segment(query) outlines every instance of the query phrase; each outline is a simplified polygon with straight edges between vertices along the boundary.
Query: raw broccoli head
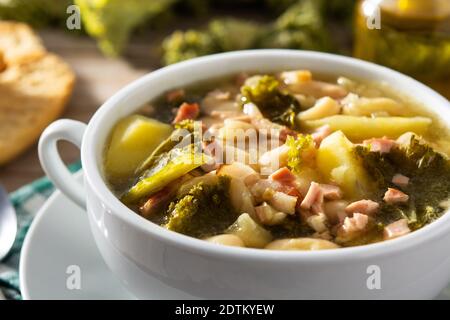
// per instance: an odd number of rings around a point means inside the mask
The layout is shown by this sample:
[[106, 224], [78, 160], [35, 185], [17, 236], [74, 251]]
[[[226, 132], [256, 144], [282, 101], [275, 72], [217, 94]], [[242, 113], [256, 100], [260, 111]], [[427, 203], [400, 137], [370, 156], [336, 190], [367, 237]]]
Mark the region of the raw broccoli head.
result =
[[14, 20], [28, 23], [37, 27], [61, 23], [67, 17], [66, 10], [69, 5], [72, 4], [73, 0], [0, 0], [0, 20]]
[[167, 229], [195, 237], [201, 238], [221, 233], [237, 219], [238, 215], [231, 204], [229, 196], [230, 178], [226, 176], [220, 176], [216, 184], [208, 184], [201, 182], [193, 186], [187, 194], [171, 203], [168, 210], [167, 219], [164, 225]]
[[163, 45], [163, 52], [164, 50], [163, 61], [165, 65], [170, 64], [200, 56], [214, 53], [218, 51], [211, 37], [208, 33], [194, 30], [189, 30], [185, 32], [177, 31], [164, 40]]
[[295, 116], [300, 110], [300, 104], [293, 96], [280, 90], [279, 87], [279, 81], [274, 77], [269, 75], [265, 75], [260, 77], [257, 76], [250, 79], [241, 87], [241, 104], [243, 105], [250, 102], [255, 104], [260, 110], [264, 116], [272, 121], [286, 126], [293, 129], [296, 128]]
[[313, 0], [303, 0], [298, 2], [290, 7], [278, 18], [270, 29], [261, 40], [259, 46], [265, 48], [280, 48], [303, 49], [325, 51], [331, 51], [329, 33], [323, 20], [323, 11], [321, 5], [321, 1]]
[[[376, 216], [385, 224], [403, 218], [407, 218], [412, 228], [418, 228], [438, 218], [446, 209], [441, 203], [450, 198], [450, 161], [443, 155], [437, 152], [429, 145], [412, 136], [408, 143], [392, 149], [389, 153], [370, 152], [368, 148], [360, 146], [355, 147], [355, 154], [361, 158], [367, 171], [378, 185], [380, 191], [379, 200], [388, 187], [399, 188], [411, 197], [406, 205], [393, 205], [382, 203], [381, 212]], [[405, 188], [400, 188], [392, 183], [392, 178], [397, 172], [410, 178], [409, 184]]]
[[150, 1], [136, 0], [127, 0], [126, 2], [119, 0], [73, 0], [80, 8], [82, 20], [88, 34], [97, 39], [100, 48], [105, 55], [115, 56], [121, 53], [128, 39], [129, 35], [136, 27], [144, 22], [148, 19], [162, 13], [170, 7], [175, 0], [154, 0]]
[[229, 18], [224, 19], [217, 19], [212, 21], [209, 25], [208, 32], [219, 51], [228, 51], [248, 49], [254, 47], [264, 29], [263, 25], [245, 20]]

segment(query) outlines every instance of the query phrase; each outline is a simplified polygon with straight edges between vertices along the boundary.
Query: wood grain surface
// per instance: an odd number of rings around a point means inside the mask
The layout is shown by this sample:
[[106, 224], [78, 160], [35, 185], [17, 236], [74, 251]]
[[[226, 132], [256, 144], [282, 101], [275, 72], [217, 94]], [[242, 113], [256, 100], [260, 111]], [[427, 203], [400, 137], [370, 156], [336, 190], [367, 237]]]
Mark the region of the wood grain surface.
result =
[[[160, 38], [152, 34], [148, 34], [146, 38], [133, 39], [124, 57], [117, 59], [106, 58], [99, 52], [94, 41], [84, 36], [70, 34], [68, 31], [41, 31], [40, 34], [48, 50], [58, 54], [71, 65], [77, 75], [77, 82], [71, 99], [62, 117], [79, 120], [87, 122], [104, 101], [122, 87], [146, 73], [160, 66], [157, 46], [160, 42]], [[36, 144], [33, 147], [10, 163], [0, 168], [0, 183], [4, 185], [9, 192], [40, 177], [44, 174], [39, 163]], [[79, 150], [66, 143], [61, 143], [60, 149], [64, 160], [69, 163], [79, 159]]]

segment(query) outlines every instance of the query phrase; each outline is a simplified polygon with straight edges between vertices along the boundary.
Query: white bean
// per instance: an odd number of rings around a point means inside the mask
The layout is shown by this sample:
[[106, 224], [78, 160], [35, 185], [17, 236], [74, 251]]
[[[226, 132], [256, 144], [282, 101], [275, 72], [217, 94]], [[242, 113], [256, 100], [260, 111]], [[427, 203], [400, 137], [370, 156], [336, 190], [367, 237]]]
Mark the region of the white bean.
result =
[[323, 97], [317, 101], [313, 107], [302, 112], [298, 114], [298, 119], [303, 121], [306, 120], [315, 120], [334, 115], [339, 114], [341, 107], [337, 101], [329, 97]]
[[206, 241], [217, 244], [230, 246], [241, 247], [245, 247], [244, 243], [238, 236], [230, 234], [220, 234], [222, 235], [218, 235], [205, 239], [205, 241]]
[[268, 244], [264, 249], [277, 250], [303, 250], [307, 251], [318, 250], [330, 249], [339, 248], [339, 246], [333, 242], [321, 239], [307, 238], [292, 238], [290, 239], [286, 239], [276, 240]]

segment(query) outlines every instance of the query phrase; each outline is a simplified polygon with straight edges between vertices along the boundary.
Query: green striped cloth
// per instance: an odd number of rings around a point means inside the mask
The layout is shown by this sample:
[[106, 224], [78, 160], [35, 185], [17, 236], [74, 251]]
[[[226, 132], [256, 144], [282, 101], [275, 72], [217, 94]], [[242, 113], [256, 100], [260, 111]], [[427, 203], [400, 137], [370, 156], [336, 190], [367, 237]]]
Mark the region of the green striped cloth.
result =
[[[18, 223], [18, 230], [14, 245], [7, 257], [0, 262], [0, 297], [4, 296], [7, 299], [21, 299], [19, 284], [18, 268], [19, 264], [20, 253], [25, 236], [32, 221], [35, 215], [47, 199], [54, 191], [54, 186], [46, 176], [18, 189], [10, 194], [10, 199], [14, 206], [16, 211]], [[76, 173], [81, 167], [80, 161], [69, 165], [69, 170]]]

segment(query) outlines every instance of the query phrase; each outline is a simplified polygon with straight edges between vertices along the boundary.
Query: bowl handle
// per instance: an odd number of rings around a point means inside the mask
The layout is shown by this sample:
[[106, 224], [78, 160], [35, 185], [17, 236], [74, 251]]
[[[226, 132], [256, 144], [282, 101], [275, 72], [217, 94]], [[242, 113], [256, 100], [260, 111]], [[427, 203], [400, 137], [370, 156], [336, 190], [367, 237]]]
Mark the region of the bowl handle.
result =
[[55, 185], [64, 194], [83, 209], [86, 208], [86, 199], [84, 189], [80, 183], [76, 181], [63, 162], [57, 148], [57, 142], [61, 140], [65, 140], [74, 144], [81, 149], [82, 139], [86, 128], [86, 124], [73, 120], [63, 119], [54, 122], [45, 129], [40, 138], [38, 148], [39, 158], [44, 171]]

